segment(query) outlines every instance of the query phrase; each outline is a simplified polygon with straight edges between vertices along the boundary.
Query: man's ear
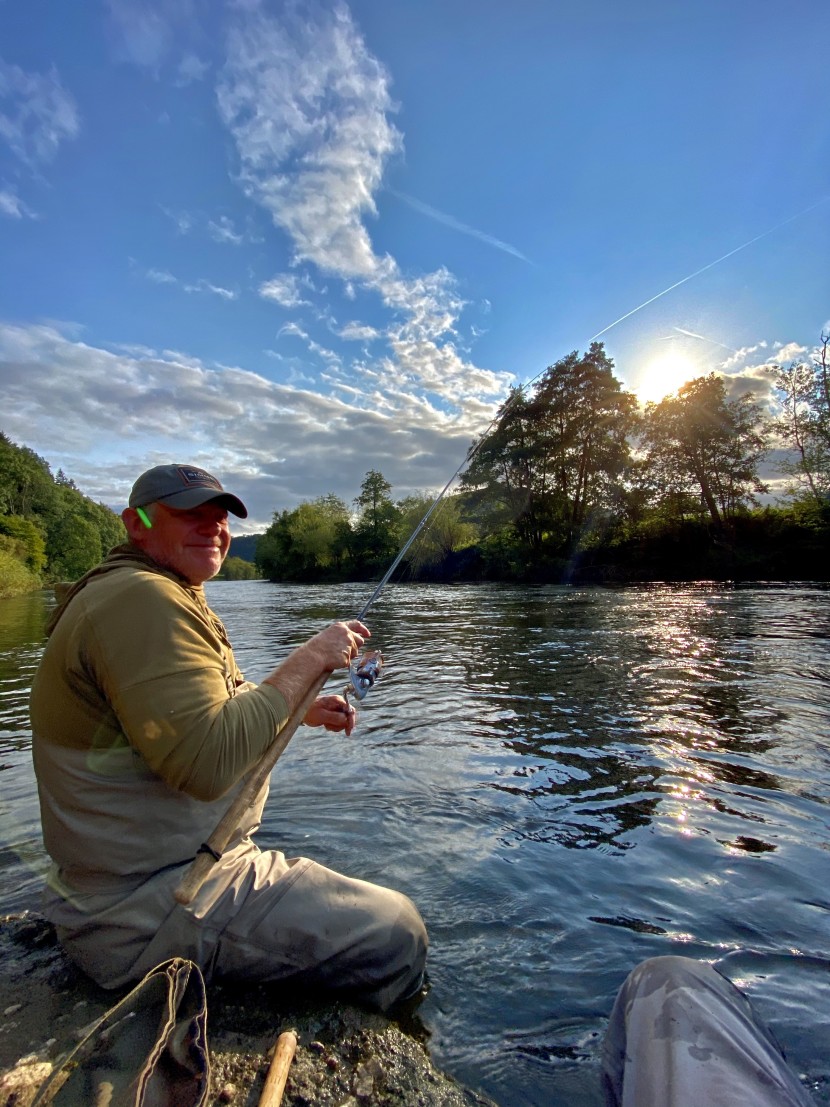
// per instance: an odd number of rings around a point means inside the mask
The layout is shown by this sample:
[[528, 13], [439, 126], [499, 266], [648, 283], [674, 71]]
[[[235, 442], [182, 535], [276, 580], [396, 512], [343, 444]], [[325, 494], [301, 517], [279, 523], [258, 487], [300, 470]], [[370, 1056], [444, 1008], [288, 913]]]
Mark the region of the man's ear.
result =
[[135, 543], [140, 544], [147, 532], [147, 527], [140, 517], [136, 509], [128, 507], [123, 510], [121, 514], [121, 518], [125, 526], [129, 539]]

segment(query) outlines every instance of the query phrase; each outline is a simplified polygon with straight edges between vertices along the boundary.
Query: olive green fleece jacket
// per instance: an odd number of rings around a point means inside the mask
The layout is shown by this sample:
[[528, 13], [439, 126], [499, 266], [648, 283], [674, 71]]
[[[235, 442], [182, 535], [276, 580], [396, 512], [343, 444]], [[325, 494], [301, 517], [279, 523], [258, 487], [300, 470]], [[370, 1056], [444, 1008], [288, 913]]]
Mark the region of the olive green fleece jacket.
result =
[[[237, 666], [223, 624], [207, 605], [202, 588], [192, 586], [130, 545], [114, 549], [104, 562], [76, 584], [51, 620], [51, 634], [34, 680], [31, 698], [34, 761], [38, 783], [45, 846], [57, 867], [52, 883], [67, 891], [111, 895], [129, 892], [155, 873], [189, 862], [227, 807], [227, 796], [261, 757], [289, 715], [283, 695], [273, 686], [247, 684]], [[253, 806], [238, 835], [251, 835], [260, 821], [261, 802]]]

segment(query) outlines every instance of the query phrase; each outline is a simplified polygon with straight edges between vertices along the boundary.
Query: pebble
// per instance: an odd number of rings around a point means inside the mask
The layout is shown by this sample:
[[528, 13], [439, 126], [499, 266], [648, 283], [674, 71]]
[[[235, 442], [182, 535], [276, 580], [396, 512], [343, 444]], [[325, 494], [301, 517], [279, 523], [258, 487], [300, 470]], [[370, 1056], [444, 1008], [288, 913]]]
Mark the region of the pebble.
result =
[[374, 1093], [375, 1080], [383, 1074], [382, 1065], [373, 1057], [356, 1068], [353, 1087], [354, 1094], [359, 1098], [368, 1098]]
[[15, 1101], [19, 1094], [27, 1089], [39, 1086], [50, 1074], [53, 1066], [48, 1062], [34, 1062], [24, 1059], [19, 1062], [15, 1068], [0, 1077], [0, 1096], [4, 1097], [2, 1102]]
[[237, 1089], [235, 1085], [231, 1083], [227, 1083], [222, 1088], [219, 1094], [219, 1098], [222, 1102], [229, 1103], [236, 1097]]
[[6, 1008], [4, 1012], [4, 1016], [9, 1016], [16, 1013], [22, 1009], [22, 1003], [16, 1003], [18, 1004], [13, 1004]]

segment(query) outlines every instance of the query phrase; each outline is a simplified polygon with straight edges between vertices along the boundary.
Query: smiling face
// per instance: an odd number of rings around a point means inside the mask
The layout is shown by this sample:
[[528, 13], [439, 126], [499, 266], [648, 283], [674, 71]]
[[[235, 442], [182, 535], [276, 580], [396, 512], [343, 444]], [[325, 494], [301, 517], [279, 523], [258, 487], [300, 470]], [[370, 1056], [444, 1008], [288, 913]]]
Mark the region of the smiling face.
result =
[[152, 525], [148, 529], [133, 508], [126, 509], [122, 516], [132, 541], [159, 564], [176, 572], [193, 585], [200, 585], [218, 573], [230, 546], [230, 537], [227, 511], [217, 503], [209, 502], [188, 510], [176, 510], [157, 503], [147, 509]]

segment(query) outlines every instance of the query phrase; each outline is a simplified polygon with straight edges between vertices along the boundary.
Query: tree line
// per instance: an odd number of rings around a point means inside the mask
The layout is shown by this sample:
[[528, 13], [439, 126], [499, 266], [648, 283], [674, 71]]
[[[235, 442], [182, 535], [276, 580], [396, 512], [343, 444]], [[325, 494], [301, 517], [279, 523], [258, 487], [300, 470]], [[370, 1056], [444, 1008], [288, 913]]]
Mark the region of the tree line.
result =
[[[74, 580], [98, 563], [110, 549], [126, 540], [126, 532], [120, 517], [108, 507], [87, 497], [61, 469], [54, 475], [48, 462], [28, 447], [17, 445], [0, 430], [0, 598], [37, 589], [56, 582]], [[251, 559], [229, 555], [223, 566], [222, 575], [227, 579], [247, 579], [258, 576]]]
[[[767, 414], [749, 393], [730, 398], [725, 378], [713, 373], [691, 380], [672, 395], [641, 409], [635, 396], [623, 388], [602, 343], [594, 342], [586, 353], [573, 352], [547, 369], [531, 390], [515, 389], [508, 395], [488, 433], [472, 445], [458, 491], [444, 499], [401, 567], [414, 579], [629, 580], [729, 577], [827, 578], [830, 528], [830, 375], [827, 336], [815, 361], [771, 370], [778, 415]], [[272, 580], [311, 580], [373, 577], [383, 572], [429, 508], [433, 498], [424, 494], [393, 501], [390, 484], [379, 471], [369, 470], [352, 507], [330, 494], [278, 513], [258, 544], [255, 559], [259, 573]], [[784, 504], [761, 508], [758, 496], [769, 491], [760, 474], [763, 461], [783, 445], [786, 455], [777, 468], [789, 481]]]
[[[622, 387], [602, 343], [594, 342], [584, 354], [575, 351], [546, 369], [531, 389], [513, 389], [501, 406], [491, 430], [471, 446], [458, 490], [444, 499], [409, 550], [401, 571], [416, 580], [508, 579], [548, 581], [729, 578], [827, 579], [830, 529], [830, 335], [824, 335], [816, 358], [771, 369], [777, 413], [765, 413], [749, 394], [730, 398], [725, 379], [713, 373], [690, 381], [672, 395], [641, 410], [634, 395]], [[396, 500], [382, 472], [369, 470], [352, 505], [331, 493], [278, 512], [250, 555], [252, 535], [224, 564], [226, 580], [259, 576], [278, 581], [373, 579], [383, 573], [430, 508], [434, 497], [424, 492]], [[78, 577], [125, 537], [122, 521], [109, 508], [86, 497], [62, 471], [53, 475], [46, 460], [0, 433], [0, 596]], [[761, 508], [758, 497], [769, 490], [760, 476], [763, 460], [785, 447], [777, 472], [789, 481], [784, 503]]]
[[74, 580], [99, 561], [108, 550], [125, 539], [125, 531], [120, 518], [104, 504], [91, 501], [60, 468], [53, 476], [49, 464], [31, 449], [17, 445], [0, 431], [0, 597], [36, 589], [59, 580]]

